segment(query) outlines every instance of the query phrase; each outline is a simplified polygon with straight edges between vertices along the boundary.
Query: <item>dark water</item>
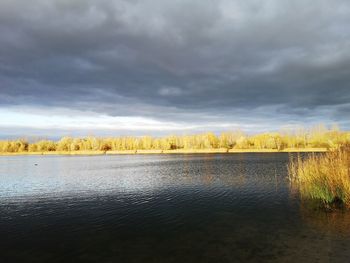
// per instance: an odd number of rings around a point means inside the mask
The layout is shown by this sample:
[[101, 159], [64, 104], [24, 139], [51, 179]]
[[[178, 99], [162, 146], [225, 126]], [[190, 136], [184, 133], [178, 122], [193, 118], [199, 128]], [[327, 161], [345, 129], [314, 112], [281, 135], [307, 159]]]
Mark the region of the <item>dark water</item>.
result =
[[290, 189], [287, 177], [288, 154], [274, 154], [172, 155], [100, 156], [75, 157], [51, 156], [0, 157], [0, 262], [288, 262], [350, 262], [350, 216], [346, 213], [328, 213], [311, 210], [300, 202], [297, 193]]

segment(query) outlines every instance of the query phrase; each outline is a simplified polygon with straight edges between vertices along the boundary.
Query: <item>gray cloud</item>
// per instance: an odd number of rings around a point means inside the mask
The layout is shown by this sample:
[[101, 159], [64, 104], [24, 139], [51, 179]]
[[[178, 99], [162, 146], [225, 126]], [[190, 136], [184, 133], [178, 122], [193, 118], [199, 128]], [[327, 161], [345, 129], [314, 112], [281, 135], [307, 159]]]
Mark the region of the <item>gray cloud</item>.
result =
[[216, 121], [240, 123], [261, 122], [271, 125], [272, 129], [284, 124], [300, 122], [337, 122], [349, 130], [350, 76], [350, 3], [344, 0], [298, 1], [236, 1], [222, 0], [180, 1], [146, 0], [142, 1], [40, 0], [21, 1], [17, 0], [1, 0], [0, 8], [0, 107], [63, 107], [82, 111], [87, 110], [112, 116], [143, 116], [165, 121], [193, 123], [205, 123]]

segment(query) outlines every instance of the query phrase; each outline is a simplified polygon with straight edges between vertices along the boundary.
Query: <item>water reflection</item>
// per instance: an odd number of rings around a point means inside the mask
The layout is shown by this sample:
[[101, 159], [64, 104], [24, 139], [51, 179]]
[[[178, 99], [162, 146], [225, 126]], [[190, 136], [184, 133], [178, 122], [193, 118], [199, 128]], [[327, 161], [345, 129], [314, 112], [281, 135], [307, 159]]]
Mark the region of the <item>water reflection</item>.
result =
[[321, 208], [316, 204], [309, 201], [300, 201], [300, 211], [303, 221], [309, 226], [316, 229], [317, 231], [324, 232], [337, 236], [342, 235], [346, 236], [350, 236], [350, 212], [345, 209], [336, 209], [331, 211], [327, 211]]
[[[220, 186], [231, 187], [242, 187], [247, 183], [249, 189], [254, 190], [253, 184], [257, 187], [269, 187], [273, 178], [276, 189], [279, 180], [284, 180], [281, 176], [285, 169], [282, 170], [269, 160], [262, 162], [257, 156], [241, 155], [232, 156], [228, 155], [182, 155], [180, 156], [113, 156], [81, 157], [49, 156], [4, 157], [0, 159], [0, 173], [2, 180], [0, 187], [0, 197], [5, 198], [44, 196], [56, 195], [61, 196], [92, 194], [103, 194], [123, 192], [142, 192], [157, 191], [171, 187], [216, 187]], [[275, 173], [271, 179], [271, 171]], [[36, 162], [39, 166], [33, 166]], [[279, 175], [275, 172], [279, 169]]]

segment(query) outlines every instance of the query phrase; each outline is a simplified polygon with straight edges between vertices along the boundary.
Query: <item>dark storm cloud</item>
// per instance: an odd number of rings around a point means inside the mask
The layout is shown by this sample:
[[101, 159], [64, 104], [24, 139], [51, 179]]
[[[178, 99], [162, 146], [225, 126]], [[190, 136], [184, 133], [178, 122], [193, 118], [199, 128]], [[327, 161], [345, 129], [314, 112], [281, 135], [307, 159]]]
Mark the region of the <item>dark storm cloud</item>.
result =
[[89, 110], [113, 116], [142, 116], [165, 120], [192, 122], [213, 120], [240, 121], [259, 119], [278, 125], [291, 121], [337, 121], [349, 129], [350, 75], [350, 5], [348, 1], [335, 0], [307, 1], [212, 1], [208, 0], [194, 1], [120, 1], [58, 0], [54, 1], [34, 0], [29, 1], [1, 0], [0, 8], [0, 107], [29, 106], [63, 107], [81, 110]]

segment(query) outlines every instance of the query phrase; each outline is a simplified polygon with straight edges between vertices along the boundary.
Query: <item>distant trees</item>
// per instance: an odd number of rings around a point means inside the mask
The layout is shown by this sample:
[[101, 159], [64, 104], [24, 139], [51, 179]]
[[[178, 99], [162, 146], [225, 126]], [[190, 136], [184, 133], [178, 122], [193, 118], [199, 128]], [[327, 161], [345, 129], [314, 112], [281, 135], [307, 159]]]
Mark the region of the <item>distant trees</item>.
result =
[[70, 151], [71, 149], [71, 145], [73, 141], [73, 139], [69, 137], [64, 137], [60, 139], [57, 143], [57, 150], [60, 151]]
[[28, 151], [28, 149], [29, 145], [27, 141], [20, 139], [21, 140], [9, 141], [0, 141], [0, 151], [3, 152], [14, 152], [12, 153], [19, 152]]
[[43, 140], [41, 141], [40, 141], [36, 143], [37, 147], [37, 151], [41, 152], [50, 151], [56, 151], [56, 143], [52, 141], [47, 140]]
[[317, 147], [328, 148], [336, 148], [350, 142], [350, 132], [341, 131], [335, 126], [329, 129], [323, 125], [318, 125], [308, 130], [300, 129], [293, 131], [286, 131], [270, 133], [264, 133], [252, 135], [247, 135], [240, 131], [228, 132], [223, 132], [218, 136], [211, 132], [193, 135], [188, 135], [180, 136], [172, 135], [164, 137], [153, 137], [149, 136], [135, 137], [127, 136], [103, 138], [92, 137], [78, 138], [64, 137], [57, 141], [45, 140], [41, 140], [29, 143], [28, 141], [23, 139], [13, 140], [6, 140], [0, 141], [0, 152], [5, 153], [30, 152], [63, 151], [106, 151], [115, 150], [119, 151], [130, 150], [163, 150], [186, 149], [214, 149], [218, 148], [235, 149], [271, 149], [282, 150], [285, 148], [313, 148]]
[[237, 132], [223, 132], [219, 137], [219, 147], [222, 148], [228, 148], [226, 149], [234, 148], [236, 145], [238, 140], [242, 137], [244, 137], [244, 133], [240, 131], [235, 131]]

